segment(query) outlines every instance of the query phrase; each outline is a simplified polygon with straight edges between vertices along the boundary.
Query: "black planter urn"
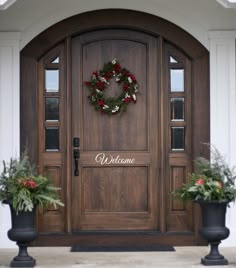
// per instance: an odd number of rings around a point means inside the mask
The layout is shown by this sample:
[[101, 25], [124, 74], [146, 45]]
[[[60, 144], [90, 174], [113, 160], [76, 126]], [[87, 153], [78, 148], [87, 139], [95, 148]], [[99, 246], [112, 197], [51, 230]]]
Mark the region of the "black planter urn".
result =
[[222, 240], [226, 239], [230, 233], [229, 229], [225, 225], [225, 219], [228, 202], [208, 201], [196, 201], [200, 204], [202, 215], [202, 228], [198, 231], [202, 237], [207, 240], [210, 247], [210, 253], [201, 259], [201, 263], [206, 266], [221, 265], [228, 265], [228, 260], [223, 257], [219, 252], [218, 247]]
[[36, 263], [35, 259], [28, 255], [27, 248], [32, 241], [37, 237], [37, 232], [35, 226], [36, 209], [35, 208], [30, 212], [19, 211], [17, 215], [13, 208], [9, 203], [11, 213], [11, 217], [12, 227], [8, 232], [8, 235], [9, 239], [16, 242], [19, 248], [19, 252], [17, 256], [13, 258], [11, 262], [10, 267], [33, 267], [37, 264]]

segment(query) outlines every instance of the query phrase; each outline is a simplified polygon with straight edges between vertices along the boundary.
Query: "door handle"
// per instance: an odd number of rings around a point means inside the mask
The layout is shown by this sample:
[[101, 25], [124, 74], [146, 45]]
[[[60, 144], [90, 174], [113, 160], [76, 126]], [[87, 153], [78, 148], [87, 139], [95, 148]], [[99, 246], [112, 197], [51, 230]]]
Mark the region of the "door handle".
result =
[[74, 149], [73, 153], [74, 159], [74, 166], [75, 164], [74, 174], [75, 176], [79, 176], [78, 161], [80, 157], [80, 153], [79, 149]]

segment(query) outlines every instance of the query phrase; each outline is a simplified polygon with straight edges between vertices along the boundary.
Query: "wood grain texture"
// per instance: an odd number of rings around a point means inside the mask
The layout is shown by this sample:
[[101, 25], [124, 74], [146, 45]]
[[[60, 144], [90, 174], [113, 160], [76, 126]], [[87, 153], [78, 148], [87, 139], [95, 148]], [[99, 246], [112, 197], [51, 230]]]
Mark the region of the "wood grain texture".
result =
[[148, 167], [103, 167], [95, 168], [86, 167], [84, 170], [82, 185], [82, 199], [83, 204], [82, 211], [87, 212], [123, 212], [148, 211]]
[[[60, 167], [55, 167], [45, 166], [45, 170], [44, 173], [49, 179], [55, 187], [60, 187], [62, 183], [61, 182], [61, 172]], [[51, 206], [44, 210], [48, 212], [54, 211], [53, 212], [57, 211], [58, 212], [60, 211], [60, 207], [55, 208], [54, 206]], [[58, 191], [59, 196], [61, 199], [61, 193], [62, 192]]]
[[[110, 246], [135, 245], [163, 245], [183, 246], [194, 245], [199, 245], [196, 241], [194, 234], [179, 233], [174, 241], [173, 238], [170, 234], [164, 234], [152, 232], [146, 232], [144, 235], [143, 230], [140, 234], [128, 232], [124, 233], [106, 232], [108, 233], [92, 233], [86, 232], [79, 234], [63, 235], [65, 234], [57, 234], [39, 235], [38, 239], [34, 243], [34, 245], [48, 247], [57, 245], [66, 246], [70, 246], [74, 244], [87, 245], [94, 245], [94, 241], [96, 241], [96, 245]], [[201, 245], [206, 245], [206, 242], [201, 241]]]
[[[78, 67], [83, 70], [82, 81], [89, 81], [93, 71], [102, 69], [105, 62], [108, 62], [115, 58], [120, 62], [121, 66], [128, 70], [137, 77], [141, 93], [137, 95], [137, 102], [135, 105], [132, 101], [127, 108], [127, 113], [112, 117], [102, 116], [92, 108], [88, 109], [88, 98], [89, 92], [87, 88], [83, 85], [83, 100], [81, 104], [83, 106], [82, 110], [83, 118], [83, 151], [90, 151], [98, 150], [111, 151], [148, 151], [148, 138], [146, 130], [148, 129], [147, 98], [147, 77], [148, 77], [146, 65], [148, 60], [148, 51], [147, 49], [148, 43], [144, 43], [146, 37], [132, 38], [133, 32], [128, 30], [125, 36], [124, 31], [114, 30], [104, 32], [101, 40], [101, 31], [93, 35], [92, 40], [84, 35], [80, 36], [81, 47], [83, 56], [81, 66]], [[117, 96], [121, 93], [121, 87], [114, 80], [116, 79], [110, 79], [111, 84], [106, 90], [106, 97]], [[92, 127], [94, 131], [89, 131]]]
[[[183, 184], [187, 182], [185, 181], [187, 176], [185, 169], [185, 167], [171, 167], [171, 192], [181, 187], [182, 185]], [[181, 211], [185, 210], [185, 207], [182, 201], [174, 199], [171, 199], [171, 205], [170, 210], [174, 212], [175, 211]]]
[[[135, 31], [112, 29], [92, 32], [77, 36], [72, 41], [72, 108], [73, 136], [80, 137], [80, 176], [73, 179], [73, 217], [72, 230], [119, 230], [158, 229], [158, 206], [157, 202], [158, 192], [157, 182], [158, 178], [155, 173], [159, 165], [157, 151], [159, 139], [158, 134], [158, 104], [157, 55], [157, 38]], [[113, 58], [117, 58], [123, 66], [132, 72], [135, 76], [139, 77], [140, 93], [136, 104], [130, 103], [125, 113], [112, 116], [102, 115], [96, 111], [89, 103], [87, 98], [89, 91], [82, 83], [90, 79], [92, 72], [101, 69], [104, 63], [112, 60]], [[111, 163], [103, 168], [96, 160], [97, 154], [103, 154], [109, 158], [124, 157], [134, 159], [134, 164]], [[121, 90], [116, 83], [112, 83], [106, 90], [109, 94], [115, 96]]]

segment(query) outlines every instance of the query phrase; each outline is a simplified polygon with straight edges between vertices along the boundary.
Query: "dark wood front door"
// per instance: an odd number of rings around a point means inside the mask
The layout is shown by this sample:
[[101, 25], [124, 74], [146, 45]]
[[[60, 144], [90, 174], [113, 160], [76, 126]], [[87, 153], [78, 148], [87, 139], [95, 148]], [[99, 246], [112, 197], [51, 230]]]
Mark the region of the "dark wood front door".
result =
[[[104, 30], [84, 34], [72, 39], [72, 111], [73, 137], [80, 137], [80, 143], [79, 176], [74, 176], [72, 180], [73, 220], [73, 231], [84, 230], [159, 230], [159, 221], [160, 217], [158, 196], [160, 196], [160, 177], [158, 173], [160, 162], [159, 130], [160, 126], [160, 91], [158, 83], [158, 38], [138, 32], [127, 30]], [[96, 111], [88, 99], [89, 91], [84, 85], [84, 81], [90, 80], [92, 72], [103, 68], [103, 64], [115, 58], [119, 59], [120, 64], [136, 76], [140, 87], [140, 92], [137, 96], [137, 104], [130, 103], [126, 112], [109, 116]], [[118, 96], [123, 89], [112, 78], [110, 85], [106, 90], [107, 96]]]
[[[184, 204], [171, 198], [171, 192], [188, 180], [188, 173], [193, 171], [193, 159], [200, 155], [207, 156], [202, 144], [209, 141], [209, 94], [208, 51], [187, 33], [169, 22], [144, 13], [120, 10], [103, 10], [79, 15], [57, 24], [34, 39], [21, 53], [21, 151], [27, 143], [31, 159], [37, 163], [40, 172], [48, 175], [61, 190], [60, 195], [66, 207], [55, 209], [51, 207], [38, 216], [38, 228], [41, 234], [36, 245], [57, 245], [68, 246], [74, 243], [114, 245], [125, 244], [153, 244], [194, 245], [200, 242], [198, 234], [199, 220], [198, 213], [191, 204]], [[93, 72], [103, 69], [103, 64], [115, 59], [135, 76], [140, 87], [136, 103], [130, 102], [126, 112], [112, 115], [100, 114], [88, 100], [89, 91], [84, 82], [90, 80]], [[105, 94], [111, 97], [119, 95], [122, 88], [112, 77], [109, 87], [105, 89]], [[75, 150], [79, 150], [78, 167], [78, 174], [75, 175], [76, 163], [74, 157]], [[79, 143], [74, 142], [74, 138], [79, 138]]]

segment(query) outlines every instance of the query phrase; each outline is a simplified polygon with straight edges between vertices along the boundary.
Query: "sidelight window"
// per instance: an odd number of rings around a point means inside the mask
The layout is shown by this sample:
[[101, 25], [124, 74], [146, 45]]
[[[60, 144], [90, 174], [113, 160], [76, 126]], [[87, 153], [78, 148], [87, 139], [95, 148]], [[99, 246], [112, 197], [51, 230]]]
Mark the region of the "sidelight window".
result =
[[60, 143], [61, 121], [60, 115], [61, 105], [61, 91], [60, 87], [61, 87], [60, 79], [61, 67], [60, 58], [57, 54], [53, 57], [51, 59], [45, 62], [44, 69], [44, 94], [43, 98], [44, 102], [44, 141], [45, 151], [49, 152], [56, 151], [60, 151]]
[[169, 58], [169, 76], [168, 74], [169, 80], [169, 114], [170, 114], [169, 118], [170, 122], [169, 126], [170, 136], [169, 134], [170, 140], [170, 148], [172, 152], [179, 151], [184, 151], [185, 149], [186, 137], [185, 139], [186, 133], [186, 120], [185, 116], [186, 104], [186, 97], [185, 72], [185, 67], [183, 62], [176, 56], [170, 55]]

